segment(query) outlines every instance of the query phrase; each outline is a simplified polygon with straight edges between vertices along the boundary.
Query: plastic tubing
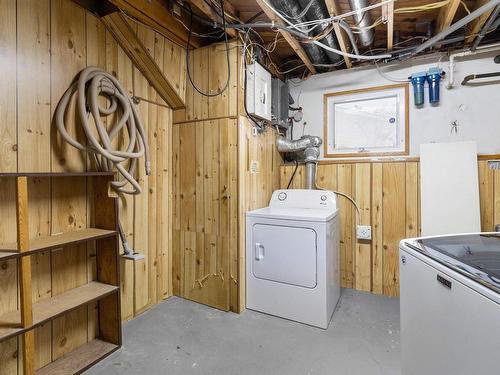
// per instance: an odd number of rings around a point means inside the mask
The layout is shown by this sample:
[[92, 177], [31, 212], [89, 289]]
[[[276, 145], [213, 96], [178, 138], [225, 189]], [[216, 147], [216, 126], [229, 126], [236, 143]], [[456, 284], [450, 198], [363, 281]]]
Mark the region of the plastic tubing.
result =
[[[110, 184], [116, 191], [128, 194], [140, 194], [142, 190], [139, 183], [134, 176], [138, 160], [143, 155], [145, 159], [145, 170], [147, 175], [151, 174], [149, 151], [145, 132], [135, 105], [130, 97], [114, 76], [96, 67], [88, 67], [80, 72], [77, 77], [63, 95], [57, 107], [55, 114], [56, 127], [64, 140], [75, 148], [88, 153], [94, 154], [101, 170], [108, 171], [115, 167], [123, 178], [118, 181], [114, 181]], [[76, 114], [86, 136], [87, 144], [82, 144], [68, 133], [66, 129], [66, 115], [71, 99], [76, 92]], [[125, 150], [117, 150], [113, 148], [112, 141], [125, 126], [127, 130], [129, 140]], [[115, 123], [109, 130], [103, 122], [103, 116], [115, 115]], [[104, 104], [100, 97], [106, 97], [109, 101], [109, 105]], [[132, 187], [125, 187], [129, 182]], [[100, 160], [96, 157], [100, 155]]]

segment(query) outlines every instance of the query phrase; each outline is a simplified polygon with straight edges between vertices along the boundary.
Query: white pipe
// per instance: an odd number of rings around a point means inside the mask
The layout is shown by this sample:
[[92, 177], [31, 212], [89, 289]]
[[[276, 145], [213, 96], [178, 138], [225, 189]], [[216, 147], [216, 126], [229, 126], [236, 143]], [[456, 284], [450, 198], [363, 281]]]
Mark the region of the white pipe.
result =
[[447, 89], [452, 89], [454, 85], [454, 79], [455, 59], [459, 57], [463, 57], [476, 55], [482, 53], [492, 52], [493, 51], [500, 50], [500, 43], [490, 45], [478, 47], [475, 51], [468, 50], [454, 53], [449, 56], [449, 64], [448, 81], [447, 86], [446, 84]]

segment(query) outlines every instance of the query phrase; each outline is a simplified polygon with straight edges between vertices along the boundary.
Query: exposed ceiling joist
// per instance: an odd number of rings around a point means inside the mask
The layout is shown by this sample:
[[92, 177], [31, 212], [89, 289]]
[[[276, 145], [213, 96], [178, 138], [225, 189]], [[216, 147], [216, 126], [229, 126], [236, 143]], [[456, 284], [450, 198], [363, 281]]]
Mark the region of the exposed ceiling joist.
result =
[[437, 20], [437, 28], [436, 33], [438, 33], [449, 27], [452, 23], [461, 2], [461, 0], [450, 0], [446, 6], [442, 7]]
[[[279, 30], [285, 39], [291, 47], [307, 67], [311, 73], [316, 74], [316, 70], [314, 66], [311, 62], [308, 56], [299, 42], [291, 34], [284, 30]], [[283, 23], [265, 3], [261, 0], [255, 0], [259, 6], [265, 13], [269, 19], [279, 25], [283, 25]]]
[[[344, 32], [336, 22], [334, 25], [334, 29], [340, 48], [343, 52], [348, 53], [348, 49]], [[338, 5], [336, 0], [325, 0], [329, 13], [332, 16], [338, 15], [340, 14]], [[352, 67], [352, 62], [348, 56], [344, 56], [344, 60], [348, 69]]]
[[[465, 44], [471, 43], [473, 42], [484, 25], [490, 16], [494, 9], [491, 9], [479, 17], [472, 21], [471, 26], [471, 30], [469, 35], [465, 40]], [[477, 4], [475, 8], [476, 9], [484, 5], [490, 1], [488, 0], [478, 0]]]
[[394, 42], [394, 2], [389, 2], [382, 7], [382, 16], [384, 19], [386, 23], [387, 33], [387, 48], [388, 50], [392, 50]]
[[[206, 16], [215, 22], [220, 23], [220, 17], [205, 0], [189, 0], [189, 2], [195, 6]], [[232, 15], [230, 16], [235, 16], [234, 9], [226, 0], [224, 3], [225, 13]], [[239, 34], [235, 29], [227, 29], [227, 34], [234, 38]], [[233, 11], [229, 10], [233, 8]]]
[[165, 76], [145, 47], [137, 37], [134, 31], [123, 15], [119, 12], [115, 12], [101, 18], [104, 24], [114, 37], [119, 44], [135, 65], [157, 92], [164, 101], [173, 109], [179, 109], [185, 106], [184, 100], [180, 97], [175, 88]]
[[[177, 44], [184, 45], [187, 43], [188, 35], [186, 30], [182, 25], [170, 12], [161, 1], [157, 0], [108, 0], [114, 5], [137, 19], [141, 22], [161, 33]], [[202, 46], [195, 38], [191, 38], [190, 44], [196, 48]]]

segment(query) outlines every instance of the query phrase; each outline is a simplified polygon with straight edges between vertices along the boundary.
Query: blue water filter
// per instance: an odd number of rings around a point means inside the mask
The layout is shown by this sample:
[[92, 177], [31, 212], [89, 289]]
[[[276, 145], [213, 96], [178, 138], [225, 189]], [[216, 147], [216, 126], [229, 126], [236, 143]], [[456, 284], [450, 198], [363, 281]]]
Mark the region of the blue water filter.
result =
[[427, 77], [426, 77], [429, 87], [429, 102], [433, 105], [438, 105], [440, 98], [440, 83], [442, 71], [440, 68], [430, 68], [427, 73]]
[[420, 107], [422, 107], [424, 103], [424, 87], [426, 79], [427, 73], [425, 72], [417, 72], [419, 73], [415, 73], [410, 76], [410, 80], [413, 86], [414, 98], [414, 102], [415, 106]]

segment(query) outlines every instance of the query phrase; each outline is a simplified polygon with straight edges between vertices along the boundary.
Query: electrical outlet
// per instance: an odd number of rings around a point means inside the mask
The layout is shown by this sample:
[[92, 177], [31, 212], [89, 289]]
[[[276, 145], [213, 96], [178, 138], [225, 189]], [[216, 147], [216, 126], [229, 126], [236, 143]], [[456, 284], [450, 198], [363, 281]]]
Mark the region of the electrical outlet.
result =
[[372, 239], [371, 226], [367, 225], [357, 225], [357, 239], [364, 240], [370, 240]]

